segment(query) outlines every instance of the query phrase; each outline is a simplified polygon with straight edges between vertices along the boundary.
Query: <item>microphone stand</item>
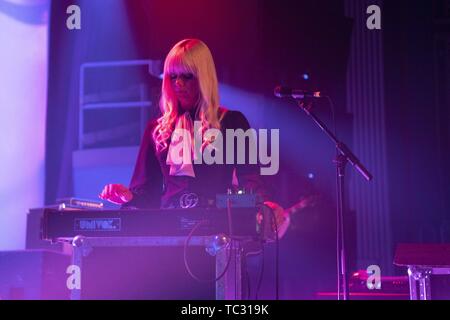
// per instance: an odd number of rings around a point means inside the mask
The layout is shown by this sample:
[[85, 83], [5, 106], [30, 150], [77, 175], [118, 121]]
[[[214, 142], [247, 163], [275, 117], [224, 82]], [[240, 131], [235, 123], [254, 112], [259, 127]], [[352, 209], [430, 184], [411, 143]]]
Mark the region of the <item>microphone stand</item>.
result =
[[340, 300], [340, 290], [342, 285], [343, 296], [344, 300], [348, 300], [349, 298], [347, 272], [346, 268], [347, 260], [345, 249], [345, 234], [344, 229], [345, 225], [344, 214], [344, 187], [345, 169], [348, 162], [350, 162], [357, 171], [368, 181], [372, 180], [372, 175], [346, 145], [338, 139], [317, 116], [311, 111], [312, 107], [312, 103], [308, 105], [304, 103], [303, 99], [296, 99], [300, 108], [304, 110], [307, 115], [311, 117], [316, 124], [334, 143], [336, 147], [336, 157], [334, 161], [336, 165], [337, 202], [337, 237], [338, 241], [337, 246], [337, 253], [338, 261], [337, 265], [338, 277], [338, 300]]

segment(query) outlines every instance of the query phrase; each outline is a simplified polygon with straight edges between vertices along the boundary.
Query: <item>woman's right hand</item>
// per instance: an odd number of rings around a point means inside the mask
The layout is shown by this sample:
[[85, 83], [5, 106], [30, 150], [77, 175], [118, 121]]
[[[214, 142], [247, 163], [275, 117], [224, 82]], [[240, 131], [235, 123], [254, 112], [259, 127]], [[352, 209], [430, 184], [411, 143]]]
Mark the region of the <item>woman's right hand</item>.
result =
[[132, 192], [126, 187], [124, 185], [120, 184], [109, 184], [104, 187], [102, 191], [99, 195], [99, 198], [106, 200], [115, 204], [119, 204], [120, 205], [128, 202], [132, 200], [133, 196]]

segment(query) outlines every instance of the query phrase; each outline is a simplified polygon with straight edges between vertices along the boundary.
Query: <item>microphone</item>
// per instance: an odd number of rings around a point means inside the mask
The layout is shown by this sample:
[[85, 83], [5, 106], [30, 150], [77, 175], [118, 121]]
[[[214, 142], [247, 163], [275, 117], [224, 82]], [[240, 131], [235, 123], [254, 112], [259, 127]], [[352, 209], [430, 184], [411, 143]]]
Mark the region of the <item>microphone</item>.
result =
[[321, 98], [322, 96], [320, 92], [321, 91], [309, 91], [300, 89], [296, 89], [282, 86], [277, 86], [274, 90], [274, 94], [276, 97], [281, 98], [288, 97], [296, 99], [313, 98]]

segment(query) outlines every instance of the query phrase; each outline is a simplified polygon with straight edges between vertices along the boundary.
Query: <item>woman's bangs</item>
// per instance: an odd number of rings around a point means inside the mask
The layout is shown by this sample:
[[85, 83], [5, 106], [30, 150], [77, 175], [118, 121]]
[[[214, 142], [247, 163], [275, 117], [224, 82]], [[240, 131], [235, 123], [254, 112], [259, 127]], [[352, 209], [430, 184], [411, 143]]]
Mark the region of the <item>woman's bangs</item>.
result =
[[173, 56], [168, 60], [167, 68], [166, 72], [169, 74], [173, 73], [177, 74], [184, 73], [191, 73], [195, 75], [196, 75], [193, 65], [188, 62], [185, 55], [184, 56], [180, 54], [177, 54]]

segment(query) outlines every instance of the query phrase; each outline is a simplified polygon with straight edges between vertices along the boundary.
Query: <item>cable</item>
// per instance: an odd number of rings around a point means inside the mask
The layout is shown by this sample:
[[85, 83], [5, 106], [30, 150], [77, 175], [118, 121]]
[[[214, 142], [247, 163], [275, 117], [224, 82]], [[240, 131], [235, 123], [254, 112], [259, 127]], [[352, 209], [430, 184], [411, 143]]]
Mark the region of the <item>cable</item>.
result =
[[[250, 274], [248, 270], [248, 266], [247, 261], [248, 263], [248, 257], [252, 255], [260, 255], [263, 251], [262, 252], [263, 244], [261, 240], [260, 245], [261, 245], [260, 248], [262, 249], [255, 251], [249, 251], [245, 253], [245, 257], [246, 267], [245, 269], [247, 278], [247, 286], [248, 290], [247, 295], [247, 300], [250, 300], [251, 298], [251, 281]], [[248, 241], [251, 242], [252, 242], [252, 240]]]
[[[202, 220], [197, 223], [190, 232], [187, 237], [184, 245], [184, 249], [183, 254], [185, 267], [190, 276], [194, 279], [200, 282], [216, 282], [224, 276], [228, 270], [231, 260], [233, 249], [233, 243], [231, 240], [230, 244], [228, 256], [226, 265], [224, 269], [220, 275], [213, 279], [201, 279], [194, 274], [189, 266], [187, 258], [187, 250], [190, 241], [196, 229], [202, 224], [207, 222], [206, 220]], [[229, 197], [227, 200], [227, 214], [228, 224], [230, 239], [232, 239], [233, 232], [232, 224], [231, 205]], [[237, 286], [235, 282], [235, 290], [237, 290]], [[237, 296], [237, 292], [235, 292], [235, 296]], [[234, 271], [236, 272], [236, 267]], [[235, 277], [236, 280], [236, 273]]]
[[263, 275], [264, 271], [264, 246], [262, 246], [262, 253], [261, 255], [262, 259], [261, 266], [258, 283], [255, 295], [255, 300], [258, 300], [258, 296], [262, 282]]
[[[231, 207], [231, 203], [230, 198], [227, 198], [227, 210], [228, 228], [229, 236], [232, 240], [234, 235], [233, 230], [232, 220]], [[235, 297], [238, 297], [238, 291], [237, 293], [238, 288], [237, 279], [237, 270], [238, 266], [236, 266], [236, 260], [235, 263], [234, 274], [234, 278], [235, 284], [234, 282]], [[230, 254], [230, 258], [233, 251], [233, 241], [231, 241]], [[232, 258], [228, 259], [231, 260], [231, 259]], [[241, 267], [240, 265], [239, 268]]]
[[[276, 254], [275, 261], [275, 291], [276, 300], [279, 300], [279, 246], [278, 227], [276, 218], [275, 214], [273, 210], [269, 208], [272, 218], [270, 222], [268, 223], [273, 223], [273, 224], [275, 228], [275, 256]], [[263, 274], [264, 270], [264, 246], [262, 246], [262, 258], [261, 269], [258, 282], [257, 290], [255, 296], [255, 300], [259, 299], [258, 298], [258, 294], [262, 283]]]
[[202, 220], [197, 223], [190, 232], [185, 241], [183, 253], [185, 267], [187, 271], [191, 277], [199, 282], [206, 283], [216, 282], [222, 278], [226, 273], [229, 267], [231, 259], [232, 254], [231, 253], [232, 247], [232, 243], [230, 243], [230, 252], [228, 255], [227, 262], [225, 267], [223, 271], [220, 275], [213, 279], [201, 279], [194, 274], [193, 273], [190, 268], [188, 263], [187, 256], [187, 249], [189, 245], [189, 243], [196, 229], [202, 224], [207, 222], [206, 220]]
[[275, 275], [276, 281], [275, 279], [276, 296], [276, 300], [279, 300], [279, 244], [278, 231], [278, 227], [276, 218], [275, 214], [273, 210], [270, 210], [273, 220], [275, 228], [275, 234], [276, 238], [275, 243], [275, 256], [276, 254], [275, 263]]
[[231, 205], [230, 198], [227, 198], [227, 213], [229, 234], [230, 238], [233, 237], [232, 217], [231, 212]]
[[245, 273], [246, 271], [247, 285], [247, 299], [245, 300], [250, 300], [251, 294], [251, 284], [249, 272], [248, 273], [248, 269], [246, 266]]

